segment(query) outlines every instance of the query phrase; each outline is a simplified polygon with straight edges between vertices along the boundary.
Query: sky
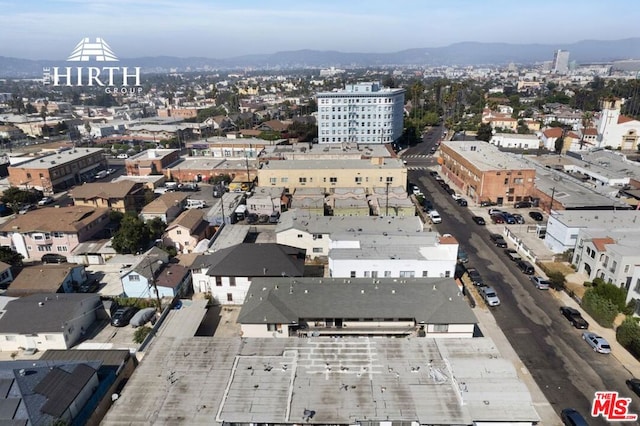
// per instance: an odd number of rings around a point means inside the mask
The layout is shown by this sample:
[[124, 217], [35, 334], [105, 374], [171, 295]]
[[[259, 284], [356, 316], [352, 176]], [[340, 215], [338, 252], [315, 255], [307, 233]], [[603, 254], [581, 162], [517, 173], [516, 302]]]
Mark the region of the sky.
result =
[[265, 54], [283, 51], [306, 49], [369, 53], [393, 52], [413, 48], [445, 46], [463, 41], [556, 44], [571, 43], [586, 39], [611, 40], [640, 36], [636, 22], [640, 15], [640, 2], [636, 0], [539, 0], [535, 1], [501, 0], [224, 0], [0, 0], [0, 56], [30, 59], [64, 60], [83, 37], [104, 38], [119, 58], [159, 56], [226, 58], [250, 54]]

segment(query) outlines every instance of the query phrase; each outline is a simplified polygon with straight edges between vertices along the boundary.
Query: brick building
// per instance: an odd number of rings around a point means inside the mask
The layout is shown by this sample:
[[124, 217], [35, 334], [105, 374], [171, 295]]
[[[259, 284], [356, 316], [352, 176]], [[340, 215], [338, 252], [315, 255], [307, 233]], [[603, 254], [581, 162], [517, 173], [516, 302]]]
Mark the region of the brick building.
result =
[[533, 194], [536, 173], [534, 167], [516, 157], [498, 150], [498, 148], [483, 141], [451, 141], [440, 144], [442, 172], [457, 186], [461, 188], [464, 194], [476, 202], [487, 201], [493, 201], [499, 204], [508, 203], [529, 199]]
[[102, 148], [87, 148], [83, 147], [59, 151], [53, 154], [37, 157], [8, 167], [9, 177], [9, 183], [13, 186], [25, 188], [36, 188], [48, 194], [65, 190], [70, 187], [88, 180], [99, 170], [106, 169], [107, 165]]
[[126, 174], [130, 176], [145, 176], [155, 174], [163, 174], [166, 168], [180, 160], [180, 151], [176, 149], [149, 149], [133, 156], [126, 160], [125, 163]]

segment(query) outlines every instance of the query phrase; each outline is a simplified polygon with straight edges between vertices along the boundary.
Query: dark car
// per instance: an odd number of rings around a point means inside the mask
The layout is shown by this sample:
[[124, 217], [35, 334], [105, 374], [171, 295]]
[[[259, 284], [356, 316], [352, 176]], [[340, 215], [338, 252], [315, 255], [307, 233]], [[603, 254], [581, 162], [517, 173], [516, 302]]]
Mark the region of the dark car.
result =
[[78, 294], [79, 293], [94, 293], [98, 291], [100, 286], [99, 287], [99, 283], [95, 280], [89, 280], [84, 283], [80, 284], [77, 289]]
[[503, 248], [507, 248], [507, 244], [502, 235], [493, 233], [491, 234], [490, 235], [490, 240], [498, 247]]
[[455, 201], [459, 204], [459, 205], [463, 207], [467, 207], [468, 206], [468, 202], [463, 198], [460, 198]]
[[113, 315], [111, 321], [111, 325], [115, 327], [123, 327], [129, 324], [132, 317], [137, 313], [138, 309], [134, 307], [125, 307], [117, 310]]
[[532, 212], [529, 212], [529, 217], [530, 217], [536, 221], [543, 221], [544, 217], [543, 217], [542, 213], [534, 211], [530, 211]]
[[509, 213], [503, 212], [502, 215], [504, 219], [505, 223], [510, 224], [515, 224], [517, 223], [516, 219], [513, 215]]
[[492, 214], [490, 217], [493, 223], [496, 224], [504, 224], [505, 222], [505, 221], [504, 217], [500, 214]]
[[527, 201], [519, 201], [514, 204], [514, 208], [528, 208], [532, 207], [532, 206], [531, 202]]
[[68, 259], [64, 256], [59, 254], [51, 253], [46, 253], [48, 254], [44, 254], [41, 258], [42, 263], [66, 263]]
[[274, 212], [270, 215], [269, 219], [269, 223], [275, 224], [278, 223], [280, 217], [280, 213], [278, 212]]
[[445, 192], [446, 192], [451, 195], [455, 194], [457, 192], [454, 189], [448, 186], [445, 188]]
[[433, 203], [429, 200], [425, 198], [423, 202], [422, 209], [424, 212], [428, 212], [434, 209], [434, 207]]
[[636, 395], [640, 396], [640, 379], [634, 378], [626, 380], [626, 384], [632, 392], [633, 391]]
[[476, 224], [481, 225], [486, 225], [486, 223], [483, 217], [479, 216], [473, 216], [472, 219]]
[[178, 191], [187, 192], [196, 192], [200, 190], [199, 186], [195, 183], [186, 183], [184, 184], [179, 184], [177, 188]]
[[484, 283], [482, 278], [480, 274], [477, 270], [476, 268], [467, 268], [467, 274], [473, 284], [480, 287], [484, 286]]
[[523, 216], [519, 214], [512, 214], [512, 215], [516, 221], [517, 224], [524, 224], [525, 222], [525, 220]]
[[495, 206], [498, 204], [489, 200], [485, 200], [480, 202], [480, 206], [484, 207], [488, 207]]
[[588, 426], [587, 422], [584, 418], [577, 410], [570, 408], [566, 408], [561, 411], [561, 420], [565, 426]]
[[253, 224], [258, 223], [259, 219], [259, 218], [258, 214], [254, 213], [249, 213], [246, 218], [246, 223], [249, 224]]
[[533, 266], [528, 262], [524, 260], [521, 259], [516, 262], [516, 264], [520, 270], [524, 273], [528, 275], [532, 275], [535, 274], [535, 270]]
[[582, 329], [587, 329], [589, 325], [587, 321], [582, 317], [580, 312], [572, 307], [564, 306], [560, 308], [561, 314], [566, 317], [569, 321], [575, 328]]
[[265, 214], [260, 214], [259, 216], [258, 223], [264, 224], [269, 222], [270, 216]]

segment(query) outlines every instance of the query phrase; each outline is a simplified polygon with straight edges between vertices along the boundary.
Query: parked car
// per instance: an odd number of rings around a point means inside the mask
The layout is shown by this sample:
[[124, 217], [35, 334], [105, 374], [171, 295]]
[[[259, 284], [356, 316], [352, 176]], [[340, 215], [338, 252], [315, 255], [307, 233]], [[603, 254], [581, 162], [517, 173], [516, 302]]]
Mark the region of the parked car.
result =
[[446, 187], [445, 188], [445, 192], [446, 192], [451, 195], [455, 193], [455, 190], [452, 188], [448, 186]]
[[516, 262], [517, 267], [524, 273], [528, 275], [532, 275], [535, 273], [535, 269], [532, 264], [524, 260], [521, 259]]
[[127, 159], [129, 157], [128, 154], [124, 153], [120, 154], [118, 154], [116, 158], [121, 159]]
[[480, 226], [486, 225], [486, 223], [483, 217], [479, 216], [472, 216], [472, 220], [478, 225], [482, 225]]
[[183, 183], [185, 184], [180, 184], [176, 187], [178, 191], [187, 192], [196, 192], [200, 190], [198, 184], [194, 183]]
[[517, 223], [515, 217], [511, 214], [506, 212], [502, 212], [502, 215], [504, 219], [505, 223], [510, 224], [515, 224]]
[[428, 212], [434, 209], [434, 207], [433, 203], [429, 200], [425, 198], [423, 202], [423, 204], [422, 208], [424, 212]]
[[542, 290], [547, 290], [549, 289], [551, 285], [550, 281], [539, 276], [531, 276], [530, 278], [533, 283], [537, 289]]
[[259, 217], [258, 214], [254, 213], [249, 213], [246, 218], [247, 225], [248, 224], [254, 224], [258, 222], [259, 221]]
[[117, 310], [112, 317], [111, 321], [111, 325], [115, 327], [122, 327], [127, 326], [130, 322], [131, 318], [138, 312], [138, 308], [132, 307], [125, 307]]
[[452, 198], [457, 201], [458, 200], [464, 197], [460, 194], [455, 192], [452, 195], [451, 193]]
[[497, 224], [501, 224], [505, 223], [504, 217], [500, 214], [492, 214], [494, 215], [490, 215], [490, 216], [492, 223]]
[[37, 204], [40, 206], [44, 206], [52, 203], [55, 201], [53, 197], [47, 196], [46, 196], [39, 200]]
[[521, 260], [521, 256], [518, 253], [516, 249], [508, 248], [504, 250], [504, 251], [508, 258], [513, 261], [516, 262], [520, 260]]
[[566, 408], [561, 411], [561, 420], [565, 426], [588, 426], [588, 423], [580, 413], [574, 409], [570, 408]]
[[442, 219], [437, 210], [433, 210], [428, 213], [432, 223], [437, 224], [442, 222]]
[[507, 248], [507, 244], [502, 235], [493, 233], [489, 236], [492, 242], [498, 247], [503, 248]]
[[532, 207], [532, 206], [531, 202], [527, 201], [519, 201], [514, 203], [514, 208], [528, 208]]
[[37, 207], [35, 205], [31, 204], [26, 204], [21, 207], [18, 212], [20, 214], [25, 214], [30, 211], [33, 210], [37, 209]]
[[270, 216], [265, 214], [260, 214], [258, 219], [258, 223], [265, 224], [265, 223], [269, 223], [269, 220]]
[[269, 223], [275, 224], [278, 223], [280, 217], [280, 213], [278, 212], [273, 212], [269, 217]]
[[484, 283], [482, 278], [480, 274], [477, 270], [476, 268], [467, 268], [467, 274], [469, 278], [473, 284], [479, 287], [483, 287]]
[[521, 214], [512, 214], [512, 215], [516, 221], [517, 224], [523, 224], [525, 223], [525, 219], [524, 218]]
[[498, 204], [494, 202], [489, 200], [484, 200], [480, 202], [480, 206], [484, 207], [488, 207], [495, 206]]
[[94, 279], [95, 280], [89, 280], [84, 283], [80, 284], [77, 289], [78, 294], [79, 293], [94, 293], [98, 291], [100, 286], [98, 282]]
[[592, 332], [586, 331], [582, 333], [582, 337], [592, 348], [596, 352], [604, 354], [608, 354], [611, 353], [611, 348], [608, 342], [602, 337]]
[[626, 383], [627, 387], [637, 395], [640, 396], [640, 379], [635, 378], [631, 378], [631, 379], [626, 380]]
[[504, 211], [494, 208], [489, 208], [488, 211], [488, 213], [490, 216], [496, 214], [502, 214], [503, 212]]
[[459, 205], [463, 207], [467, 207], [468, 206], [468, 202], [463, 198], [460, 198], [455, 201], [459, 204]]
[[500, 305], [500, 301], [495, 291], [492, 287], [484, 287], [481, 289], [481, 293], [486, 304], [490, 307], [498, 306]]
[[533, 220], [538, 221], [543, 221], [544, 217], [543, 217], [542, 213], [536, 211], [533, 211], [529, 212], [529, 215]]
[[67, 262], [67, 258], [64, 256], [59, 254], [53, 253], [46, 253], [41, 257], [41, 261], [46, 264], [51, 263], [58, 263], [58, 264]]
[[573, 308], [566, 306], [560, 308], [561, 314], [566, 317], [569, 321], [575, 328], [582, 329], [587, 329], [589, 325], [587, 321], [584, 319], [579, 311]]
[[150, 307], [149, 308], [145, 308], [138, 311], [133, 316], [130, 320], [130, 324], [135, 328], [145, 325], [146, 323], [150, 321], [155, 324], [156, 308]]
[[469, 259], [468, 255], [459, 245], [457, 257], [458, 262], [463, 263], [468, 263]]

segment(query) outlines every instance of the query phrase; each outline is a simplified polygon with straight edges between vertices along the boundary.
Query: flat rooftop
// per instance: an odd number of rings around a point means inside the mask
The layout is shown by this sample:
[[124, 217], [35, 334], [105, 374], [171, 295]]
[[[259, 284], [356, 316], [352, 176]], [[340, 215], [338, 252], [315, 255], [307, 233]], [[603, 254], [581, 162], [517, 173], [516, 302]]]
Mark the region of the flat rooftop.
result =
[[531, 170], [534, 168], [515, 155], [501, 151], [495, 146], [483, 141], [443, 141], [441, 146], [448, 148], [465, 158], [481, 171], [506, 170]]
[[354, 170], [361, 169], [400, 169], [405, 167], [401, 159], [394, 158], [384, 158], [383, 162], [379, 164], [367, 159], [313, 159], [301, 160], [297, 159], [282, 161], [270, 161], [262, 165], [262, 170], [304, 170], [313, 169], [317, 170], [338, 169]]
[[21, 168], [42, 169], [49, 169], [49, 168], [77, 160], [87, 156], [105, 151], [101, 148], [87, 148], [83, 147], [81, 148], [77, 148], [59, 151], [61, 152], [35, 157], [27, 161], [21, 161], [19, 165], [15, 165]]
[[511, 421], [535, 422], [539, 420], [527, 387], [520, 380], [513, 365], [502, 357], [494, 343], [489, 338], [451, 339], [371, 339], [293, 338], [263, 339], [159, 336], [104, 419], [102, 425], [143, 424], [174, 425], [249, 423], [294, 424], [353, 424], [358, 421], [414, 421], [423, 424], [469, 424], [480, 421], [506, 422]]
[[168, 169], [179, 170], [195, 170], [199, 171], [204, 170], [222, 170], [220, 169], [235, 170], [239, 169], [246, 170], [248, 166], [252, 171], [251, 174], [255, 175], [255, 170], [257, 167], [257, 159], [246, 159], [242, 157], [233, 157], [226, 159], [221, 159], [217, 157], [205, 156], [207, 157], [189, 157], [183, 158], [178, 162], [171, 165]]
[[323, 216], [311, 214], [302, 209], [293, 209], [281, 214], [280, 220], [275, 229], [276, 233], [292, 229], [302, 230], [311, 233], [321, 234], [344, 233], [355, 235], [375, 234], [376, 235], [414, 233], [424, 231], [424, 225], [418, 216]]
[[640, 226], [640, 211], [636, 210], [564, 210], [556, 211], [554, 210], [551, 215], [550, 220], [556, 220], [566, 226], [578, 228], [587, 227], [594, 229], [599, 228], [607, 229], [636, 228]]

